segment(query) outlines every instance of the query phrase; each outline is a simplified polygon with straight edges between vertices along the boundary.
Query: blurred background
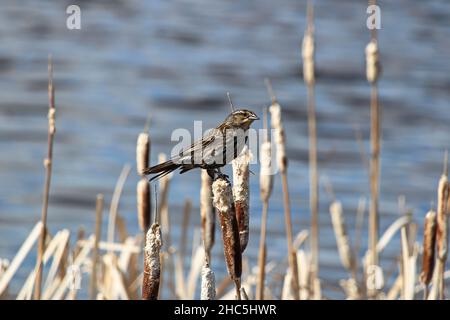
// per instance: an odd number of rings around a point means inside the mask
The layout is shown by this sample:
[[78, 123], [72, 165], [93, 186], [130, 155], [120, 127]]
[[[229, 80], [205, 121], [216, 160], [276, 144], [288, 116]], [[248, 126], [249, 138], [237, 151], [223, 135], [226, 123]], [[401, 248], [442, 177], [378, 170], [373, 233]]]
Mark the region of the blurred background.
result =
[[[0, 257], [12, 259], [31, 228], [40, 218], [44, 173], [43, 162], [47, 146], [47, 55], [53, 54], [57, 115], [53, 170], [48, 221], [50, 231], [67, 228], [75, 232], [82, 225], [89, 234], [94, 230], [95, 194], [104, 193], [109, 204], [115, 183], [125, 162], [135, 166], [135, 146], [138, 133], [142, 131], [147, 115], [151, 113], [152, 164], [156, 163], [160, 152], [169, 153], [175, 143], [169, 139], [175, 128], [193, 129], [193, 120], [203, 120], [204, 129], [216, 126], [230, 112], [225, 92], [230, 91], [235, 105], [244, 106], [260, 114], [270, 102], [262, 79], [269, 76], [282, 108], [287, 134], [290, 188], [294, 232], [309, 228], [308, 187], [308, 143], [306, 113], [306, 92], [301, 73], [301, 42], [306, 24], [306, 1], [291, 0], [267, 1], [134, 1], [24, 1], [2, 0], [0, 14]], [[450, 2], [446, 0], [380, 1], [382, 29], [378, 32], [383, 72], [379, 85], [380, 103], [383, 109], [381, 166], [381, 233], [400, 215], [396, 200], [404, 194], [408, 208], [412, 208], [420, 228], [431, 201], [436, 201], [436, 186], [441, 173], [444, 150], [450, 146]], [[350, 233], [353, 239], [357, 204], [360, 198], [369, 195], [368, 171], [361, 159], [361, 148], [368, 157], [370, 122], [369, 105], [370, 89], [365, 77], [364, 49], [370, 37], [366, 25], [367, 1], [341, 0], [337, 1], [315, 1], [316, 64], [317, 76], [316, 86], [320, 188], [320, 274], [326, 295], [332, 297], [346, 272], [339, 262], [328, 210], [331, 198], [325, 193], [324, 181], [330, 182], [338, 199], [342, 201]], [[199, 224], [200, 172], [174, 175], [169, 194], [170, 216], [175, 244], [179, 234], [184, 199], [193, 200], [190, 237]], [[280, 180], [277, 175], [269, 210], [268, 260], [284, 258], [286, 248]], [[252, 170], [250, 241], [245, 254], [256, 263], [261, 211], [258, 183], [258, 164]], [[138, 233], [135, 190], [138, 178], [133, 167], [121, 200], [120, 212], [131, 234]], [[72, 3], [81, 7], [81, 30], [68, 30], [66, 9]], [[220, 237], [217, 232], [212, 266], [219, 280], [225, 275]], [[396, 272], [398, 247], [393, 241], [382, 256], [382, 262]], [[20, 287], [34, 262], [31, 255], [16, 278], [11, 291]], [[363, 250], [368, 239], [364, 227]], [[356, 140], [359, 131], [362, 137], [362, 144]]]

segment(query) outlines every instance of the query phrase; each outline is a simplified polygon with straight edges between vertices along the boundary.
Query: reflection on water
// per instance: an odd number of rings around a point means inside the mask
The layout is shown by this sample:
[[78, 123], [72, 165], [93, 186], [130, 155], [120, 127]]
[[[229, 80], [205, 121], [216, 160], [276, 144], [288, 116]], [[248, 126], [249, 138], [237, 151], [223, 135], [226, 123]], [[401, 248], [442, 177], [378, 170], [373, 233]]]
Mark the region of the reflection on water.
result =
[[[95, 194], [101, 192], [109, 199], [123, 163], [134, 163], [135, 142], [149, 111], [152, 115], [152, 162], [156, 163], [158, 153], [171, 151], [170, 134], [176, 128], [193, 129], [193, 120], [203, 120], [205, 128], [216, 126], [228, 112], [225, 91], [231, 91], [235, 104], [260, 112], [269, 102], [262, 78], [270, 76], [282, 107], [287, 132], [290, 184], [295, 232], [308, 227], [308, 174], [307, 157], [306, 91], [301, 79], [300, 44], [305, 24], [305, 2], [292, 0], [270, 1], [248, 1], [239, 3], [200, 1], [118, 1], [98, 2], [78, 1], [82, 11], [82, 31], [69, 31], [65, 27], [67, 1], [25, 1], [19, 7], [15, 0], [2, 1], [0, 37], [0, 256], [11, 258], [35, 222], [39, 219], [44, 175], [42, 160], [46, 152], [47, 98], [46, 62], [48, 53], [54, 56], [57, 111], [57, 131], [54, 155], [54, 172], [50, 197], [49, 224], [52, 231], [65, 227], [74, 231], [83, 224], [88, 232], [93, 231]], [[383, 108], [381, 219], [382, 231], [398, 216], [397, 197], [403, 193], [420, 223], [430, 201], [434, 200], [444, 149], [449, 147], [450, 45], [450, 2], [443, 0], [421, 1], [382, 2], [382, 29], [379, 34], [384, 69], [379, 89]], [[316, 1], [317, 67], [317, 99], [320, 177], [330, 181], [338, 198], [343, 201], [347, 221], [353, 230], [359, 197], [368, 195], [367, 171], [361, 160], [360, 147], [355, 138], [355, 128], [361, 131], [366, 156], [369, 149], [369, 89], [364, 77], [364, 48], [369, 38], [365, 23], [365, 2], [346, 1]], [[321, 187], [321, 276], [331, 284], [345, 275], [338, 260], [328, 212], [329, 198]], [[170, 192], [171, 216], [176, 244], [184, 199], [190, 197], [198, 208], [199, 172], [175, 176]], [[282, 257], [285, 251], [280, 184], [276, 178], [275, 191], [270, 204], [270, 238], [269, 259]], [[252, 234], [247, 252], [253, 264], [256, 254], [261, 206], [257, 187], [258, 179], [255, 175], [252, 179], [251, 214]], [[131, 232], [137, 232], [135, 205], [135, 184], [138, 178], [133, 174], [126, 184], [120, 210]], [[387, 260], [399, 251], [393, 244], [385, 254]], [[220, 246], [215, 245], [216, 261], [222, 259]], [[198, 227], [199, 217], [192, 219]]]

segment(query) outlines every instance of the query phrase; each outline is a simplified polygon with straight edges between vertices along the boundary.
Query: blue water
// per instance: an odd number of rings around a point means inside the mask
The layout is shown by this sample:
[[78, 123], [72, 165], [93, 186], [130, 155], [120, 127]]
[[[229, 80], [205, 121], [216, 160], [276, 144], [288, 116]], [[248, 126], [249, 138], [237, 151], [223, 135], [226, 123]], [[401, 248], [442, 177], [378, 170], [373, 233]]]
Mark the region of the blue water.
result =
[[[44, 174], [42, 162], [46, 152], [47, 126], [47, 54], [52, 53], [54, 61], [57, 117], [57, 128], [48, 222], [51, 233], [65, 227], [75, 232], [82, 224], [88, 233], [93, 232], [95, 195], [102, 192], [109, 203], [116, 180], [124, 163], [134, 164], [136, 138], [144, 125], [147, 114], [151, 112], [152, 163], [157, 162], [159, 152], [169, 153], [174, 143], [170, 141], [171, 132], [179, 127], [193, 130], [193, 120], [203, 120], [205, 128], [216, 126], [229, 111], [225, 93], [230, 90], [235, 104], [259, 112], [270, 103], [263, 82], [264, 77], [270, 77], [282, 107], [287, 135], [289, 163], [289, 180], [295, 233], [309, 227], [308, 198], [308, 146], [306, 112], [306, 91], [301, 76], [301, 41], [304, 30], [306, 2], [293, 0], [232, 2], [224, 1], [78, 1], [82, 14], [82, 30], [67, 30], [65, 10], [70, 1], [22, 1], [2, 0], [0, 15], [0, 256], [11, 259], [40, 215]], [[431, 201], [435, 201], [437, 182], [441, 173], [444, 148], [450, 148], [450, 63], [450, 3], [444, 0], [422, 1], [379, 1], [382, 12], [382, 27], [379, 36], [383, 72], [379, 85], [380, 101], [383, 108], [381, 171], [381, 231], [398, 218], [397, 198], [404, 195], [420, 226]], [[355, 127], [361, 130], [365, 153], [369, 156], [369, 88], [365, 78], [364, 48], [369, 39], [364, 1], [315, 1], [317, 85], [316, 90], [319, 146], [321, 276], [329, 287], [334, 287], [345, 274], [338, 259], [328, 211], [330, 199], [325, 192], [324, 181], [330, 181], [338, 199], [343, 202], [350, 233], [353, 238], [356, 210], [359, 198], [368, 195], [368, 172], [361, 160], [360, 147], [355, 138]], [[174, 243], [178, 243], [183, 202], [187, 198], [192, 199], [194, 206], [189, 237], [198, 226], [199, 172], [173, 176], [169, 194]], [[286, 248], [280, 180], [277, 176], [269, 214], [269, 259], [282, 259]], [[256, 263], [261, 205], [259, 201], [258, 176], [251, 177], [251, 239], [246, 253], [252, 266]], [[133, 169], [121, 199], [120, 213], [126, 220], [129, 233], [137, 233], [135, 185], [138, 179]], [[14, 280], [13, 288], [20, 288], [34, 261], [31, 255]], [[387, 265], [396, 268], [394, 258], [399, 252], [398, 242], [393, 241], [383, 256]], [[214, 250], [218, 280], [224, 276], [220, 242], [218, 237]], [[363, 249], [368, 236], [363, 232]], [[330, 288], [329, 296], [337, 294]]]

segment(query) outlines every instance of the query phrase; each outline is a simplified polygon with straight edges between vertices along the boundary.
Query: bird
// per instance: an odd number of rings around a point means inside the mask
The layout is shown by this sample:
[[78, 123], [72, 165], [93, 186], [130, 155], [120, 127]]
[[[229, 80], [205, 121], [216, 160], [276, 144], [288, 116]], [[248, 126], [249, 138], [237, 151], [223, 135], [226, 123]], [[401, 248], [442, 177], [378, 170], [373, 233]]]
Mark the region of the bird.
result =
[[222, 176], [227, 176], [221, 173], [220, 168], [229, 163], [239, 155], [248, 141], [248, 137], [247, 132], [253, 122], [260, 119], [253, 111], [245, 109], [234, 110], [230, 100], [232, 111], [221, 124], [211, 130], [189, 147], [167, 161], [144, 169], [143, 173], [146, 175], [156, 175], [150, 178], [151, 181], [158, 179], [180, 168], [180, 174], [181, 174], [196, 168], [205, 169], [213, 180], [215, 175]]

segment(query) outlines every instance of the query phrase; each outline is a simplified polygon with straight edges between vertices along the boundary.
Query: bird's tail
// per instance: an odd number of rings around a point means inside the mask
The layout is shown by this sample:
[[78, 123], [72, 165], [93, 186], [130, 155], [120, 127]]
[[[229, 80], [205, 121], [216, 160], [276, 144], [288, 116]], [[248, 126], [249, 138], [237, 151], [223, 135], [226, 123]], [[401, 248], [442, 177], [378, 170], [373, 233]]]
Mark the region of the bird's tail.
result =
[[152, 181], [158, 179], [172, 172], [178, 168], [179, 166], [180, 165], [175, 163], [171, 160], [159, 164], [145, 169], [144, 169], [143, 173], [146, 175], [155, 174], [158, 174], [154, 176], [149, 180]]

